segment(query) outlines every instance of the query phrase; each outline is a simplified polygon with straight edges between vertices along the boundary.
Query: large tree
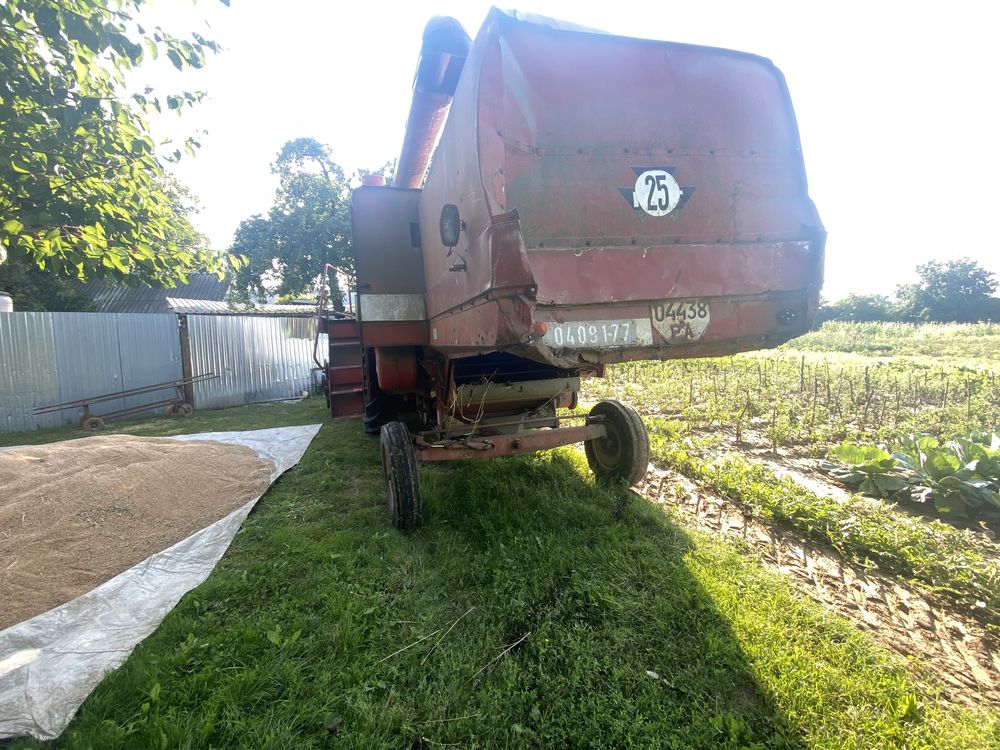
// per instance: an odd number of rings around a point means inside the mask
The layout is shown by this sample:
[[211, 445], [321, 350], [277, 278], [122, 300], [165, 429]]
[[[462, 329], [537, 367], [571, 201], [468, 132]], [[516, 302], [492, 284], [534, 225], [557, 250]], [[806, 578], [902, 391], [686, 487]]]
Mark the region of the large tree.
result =
[[897, 286], [897, 313], [903, 320], [941, 322], [971, 322], [1000, 319], [1000, 300], [992, 296], [998, 288], [996, 276], [971, 258], [961, 258], [956, 260], [930, 261], [915, 267], [920, 278], [917, 283]]
[[[313, 284], [327, 263], [350, 273], [353, 267], [349, 206], [350, 186], [342, 168], [333, 162], [328, 147], [311, 138], [299, 138], [285, 143], [272, 165], [272, 171], [280, 178], [273, 205], [266, 216], [256, 215], [242, 222], [236, 232], [230, 252], [245, 257], [246, 265], [235, 274], [233, 296], [237, 301], [258, 302], [272, 296], [286, 297], [317, 292]], [[335, 274], [331, 274], [331, 295], [335, 301], [339, 300]]]
[[[218, 50], [215, 43], [196, 34], [179, 39], [159, 28], [145, 30], [134, 18], [145, 0], [6, 0], [0, 4], [0, 263], [8, 252], [49, 271], [81, 278], [93, 276], [136, 279], [168, 287], [195, 270], [221, 271], [227, 260], [203, 246], [184, 243], [184, 229], [164, 184], [164, 158], [180, 158], [179, 148], [169, 157], [159, 156], [146, 116], [164, 108], [179, 110], [199, 100], [200, 93], [183, 92], [161, 98], [151, 91], [127, 94], [125, 76], [146, 60], [162, 54], [178, 69], [202, 67], [207, 52]], [[190, 140], [185, 146], [192, 151], [198, 145]]]

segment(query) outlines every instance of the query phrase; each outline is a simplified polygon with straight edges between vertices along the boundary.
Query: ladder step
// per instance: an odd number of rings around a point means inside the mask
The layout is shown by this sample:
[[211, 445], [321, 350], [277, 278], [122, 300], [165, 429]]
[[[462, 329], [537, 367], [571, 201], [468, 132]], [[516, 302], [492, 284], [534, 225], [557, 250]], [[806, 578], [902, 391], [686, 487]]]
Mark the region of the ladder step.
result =
[[328, 393], [332, 396], [336, 396], [360, 393], [363, 393], [363, 387], [360, 385], [356, 386], [350, 386], [338, 388], [330, 388]]
[[350, 365], [329, 366], [328, 371], [328, 378], [331, 386], [351, 386], [363, 383], [363, 370], [361, 364], [352, 364]]

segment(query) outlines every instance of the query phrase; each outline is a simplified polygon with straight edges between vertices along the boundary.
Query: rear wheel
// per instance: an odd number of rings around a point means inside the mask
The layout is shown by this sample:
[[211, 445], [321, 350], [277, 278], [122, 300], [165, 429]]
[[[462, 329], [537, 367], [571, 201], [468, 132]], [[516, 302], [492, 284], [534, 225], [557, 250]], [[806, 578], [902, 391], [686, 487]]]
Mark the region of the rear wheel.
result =
[[382, 426], [380, 434], [381, 453], [387, 506], [390, 522], [399, 529], [411, 529], [419, 526], [422, 520], [422, 507], [416, 461], [409, 430], [402, 422], [392, 421]]
[[608, 400], [597, 403], [590, 412], [590, 416], [599, 417], [607, 432], [606, 437], [585, 441], [585, 452], [592, 471], [600, 478], [624, 478], [630, 486], [637, 484], [646, 473], [649, 462], [649, 449], [647, 432], [641, 418], [633, 408], [617, 400]]

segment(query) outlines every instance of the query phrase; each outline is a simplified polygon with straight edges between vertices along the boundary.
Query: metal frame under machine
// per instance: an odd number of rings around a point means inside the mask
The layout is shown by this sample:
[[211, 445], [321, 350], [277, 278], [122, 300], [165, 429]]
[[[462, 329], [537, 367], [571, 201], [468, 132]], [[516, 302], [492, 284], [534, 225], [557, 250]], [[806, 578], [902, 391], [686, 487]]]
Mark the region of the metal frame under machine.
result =
[[329, 336], [325, 389], [333, 418], [362, 418], [366, 433], [380, 434], [389, 516], [402, 529], [419, 524], [422, 513], [416, 462], [504, 456], [582, 442], [594, 473], [636, 483], [648, 468], [648, 442], [641, 419], [631, 407], [616, 401], [599, 402], [587, 415], [561, 416], [559, 409], [575, 407], [582, 377], [602, 376], [607, 362], [718, 355], [775, 345], [807, 330], [818, 303], [825, 233], [808, 194], [794, 116], [781, 73], [765, 59], [732, 51], [618, 37], [493, 9], [473, 44], [454, 19], [433, 18], [425, 32], [403, 147], [391, 187], [381, 177], [367, 177], [351, 198], [357, 306], [354, 316], [321, 312], [319, 330]]

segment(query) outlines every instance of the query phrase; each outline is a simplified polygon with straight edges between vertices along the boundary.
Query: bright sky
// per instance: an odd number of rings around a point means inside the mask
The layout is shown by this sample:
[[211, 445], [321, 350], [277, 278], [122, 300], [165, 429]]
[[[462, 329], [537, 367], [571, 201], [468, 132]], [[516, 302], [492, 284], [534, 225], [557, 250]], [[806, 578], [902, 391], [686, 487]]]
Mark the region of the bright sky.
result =
[[[891, 293], [897, 283], [913, 280], [912, 267], [925, 260], [970, 256], [1000, 275], [1000, 250], [993, 224], [1000, 161], [999, 48], [990, 4], [960, 0], [950, 3], [850, 0], [822, 4], [797, 0], [581, 3], [577, 0], [521, 0], [518, 10], [546, 15], [619, 34], [731, 48], [770, 57], [785, 74], [797, 115], [811, 193], [829, 234], [824, 296], [833, 300], [850, 293]], [[208, 35], [226, 48], [204, 70], [175, 75], [165, 65], [145, 77], [159, 87], [207, 90], [209, 99], [181, 117], [165, 116], [154, 124], [158, 134], [182, 137], [206, 129], [198, 157], [183, 160], [174, 171], [201, 199], [204, 209], [196, 222], [218, 248], [227, 248], [240, 221], [269, 208], [276, 182], [268, 166], [285, 140], [308, 136], [330, 145], [335, 159], [348, 171], [376, 167], [398, 156], [423, 26], [431, 15], [454, 15], [474, 37], [490, 4], [471, 0], [332, 2], [328, 0], [233, 0], [230, 9], [213, 0], [191, 5], [173, 0], [155, 0], [148, 14], [173, 31], [202, 30], [206, 19], [212, 25]]]

